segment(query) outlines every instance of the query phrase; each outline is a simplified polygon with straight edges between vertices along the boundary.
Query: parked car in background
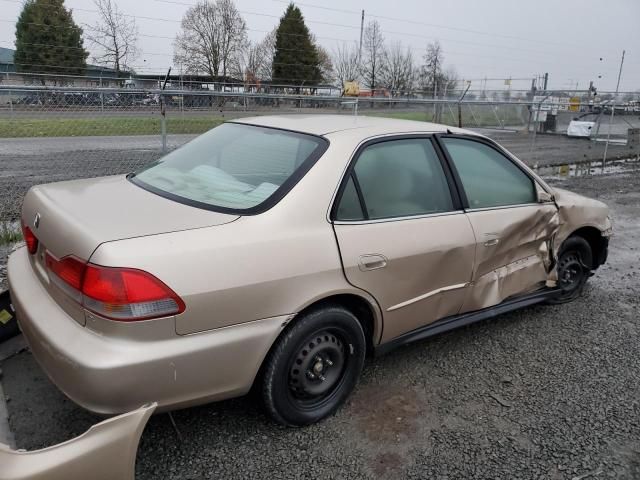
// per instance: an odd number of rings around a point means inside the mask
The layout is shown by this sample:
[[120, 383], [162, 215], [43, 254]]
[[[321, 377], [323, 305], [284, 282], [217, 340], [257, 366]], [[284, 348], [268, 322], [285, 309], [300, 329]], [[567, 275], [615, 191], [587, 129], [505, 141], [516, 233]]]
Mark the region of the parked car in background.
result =
[[598, 114], [590, 113], [585, 113], [571, 120], [567, 128], [567, 136], [572, 137], [590, 138], [591, 134], [594, 132], [598, 117]]
[[8, 267], [10, 290], [20, 326], [36, 359], [58, 387], [70, 398], [91, 411], [108, 414], [127, 411], [155, 401], [163, 411], [246, 394], [254, 385], [262, 396], [267, 412], [279, 423], [298, 426], [315, 422], [334, 412], [353, 391], [367, 354], [381, 354], [401, 345], [527, 305], [570, 301], [579, 297], [591, 273], [605, 262], [611, 226], [605, 204], [550, 186], [497, 143], [470, 131], [422, 122], [350, 116], [291, 116], [255, 117], [225, 123], [133, 174], [36, 186], [27, 193], [21, 215], [26, 246], [10, 256]]

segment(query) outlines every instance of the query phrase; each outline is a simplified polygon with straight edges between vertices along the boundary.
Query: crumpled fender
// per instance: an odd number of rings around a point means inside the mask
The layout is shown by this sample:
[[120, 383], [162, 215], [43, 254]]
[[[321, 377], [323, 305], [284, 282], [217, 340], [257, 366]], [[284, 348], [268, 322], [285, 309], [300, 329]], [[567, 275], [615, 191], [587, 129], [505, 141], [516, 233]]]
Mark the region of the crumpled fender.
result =
[[602, 202], [559, 188], [554, 188], [554, 198], [559, 210], [560, 220], [560, 228], [556, 236], [554, 247], [559, 248], [566, 238], [577, 229], [588, 226], [596, 228], [602, 232], [603, 236], [610, 237], [612, 232], [612, 228], [607, 205]]
[[106, 420], [93, 426], [85, 433], [75, 438], [57, 445], [40, 450], [30, 451], [16, 451], [0, 444], [0, 480], [133, 480], [135, 473], [135, 461], [140, 438], [148, 420], [158, 405], [154, 403]]
[[[607, 205], [602, 202], [559, 188], [553, 188], [554, 200], [558, 208], [558, 213], [560, 221], [559, 226], [553, 237], [553, 251], [554, 263], [557, 262], [557, 258], [561, 247], [564, 242], [572, 233], [581, 228], [586, 227], [592, 227], [598, 229], [604, 238], [612, 236], [612, 226], [609, 214], [609, 209]], [[550, 272], [547, 281], [547, 286], [555, 286], [557, 282], [557, 271], [554, 267]]]

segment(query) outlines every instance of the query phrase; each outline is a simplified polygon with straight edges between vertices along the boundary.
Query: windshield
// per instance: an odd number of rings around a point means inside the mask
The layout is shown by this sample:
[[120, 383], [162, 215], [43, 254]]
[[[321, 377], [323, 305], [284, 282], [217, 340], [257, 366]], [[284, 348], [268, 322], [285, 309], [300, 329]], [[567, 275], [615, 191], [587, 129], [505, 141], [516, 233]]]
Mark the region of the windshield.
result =
[[133, 183], [160, 195], [199, 207], [216, 210], [249, 212], [268, 208], [284, 196], [291, 187], [302, 177], [325, 150], [327, 142], [318, 137], [276, 129], [240, 124], [226, 123], [200, 136], [138, 172], [130, 178]]

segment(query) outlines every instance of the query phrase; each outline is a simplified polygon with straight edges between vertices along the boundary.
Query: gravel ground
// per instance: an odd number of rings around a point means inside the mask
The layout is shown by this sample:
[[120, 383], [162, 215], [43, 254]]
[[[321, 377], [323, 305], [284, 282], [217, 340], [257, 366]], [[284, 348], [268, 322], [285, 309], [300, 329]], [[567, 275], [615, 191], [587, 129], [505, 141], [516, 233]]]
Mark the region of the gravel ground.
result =
[[6, 269], [6, 265], [5, 260], [8, 255], [10, 251], [10, 247], [7, 245], [0, 245], [0, 292], [7, 287], [6, 282], [6, 276], [7, 274]]
[[[616, 234], [611, 244], [609, 262], [592, 278], [584, 297], [568, 305], [533, 307], [423, 341], [368, 362], [361, 381], [350, 402], [332, 418], [305, 429], [286, 429], [271, 424], [250, 397], [174, 412], [174, 417], [183, 440], [179, 441], [166, 414], [153, 417], [146, 428], [138, 454], [137, 479], [266, 478], [442, 478], [507, 479], [520, 478], [563, 479], [601, 478], [640, 479], [640, 328], [638, 321], [640, 278], [640, 170], [630, 170], [623, 173], [566, 179], [553, 183], [607, 202], [611, 208]], [[47, 380], [27, 351], [2, 363], [11, 423], [19, 448], [35, 449], [74, 437], [99, 419], [68, 402]]]

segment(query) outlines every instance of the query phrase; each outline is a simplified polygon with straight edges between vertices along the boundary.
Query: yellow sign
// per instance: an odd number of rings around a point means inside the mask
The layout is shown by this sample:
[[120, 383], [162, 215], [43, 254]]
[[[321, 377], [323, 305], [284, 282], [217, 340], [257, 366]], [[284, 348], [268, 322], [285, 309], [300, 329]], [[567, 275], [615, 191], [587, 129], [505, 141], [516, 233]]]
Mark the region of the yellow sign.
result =
[[569, 110], [575, 112], [579, 111], [580, 105], [580, 98], [578, 97], [571, 97], [569, 103]]
[[3, 309], [4, 310], [0, 310], [0, 323], [5, 324], [9, 322], [13, 317], [8, 311]]
[[344, 83], [344, 96], [355, 96], [355, 97], [359, 96], [360, 90], [358, 82], [353, 81], [349, 82], [349, 81]]

